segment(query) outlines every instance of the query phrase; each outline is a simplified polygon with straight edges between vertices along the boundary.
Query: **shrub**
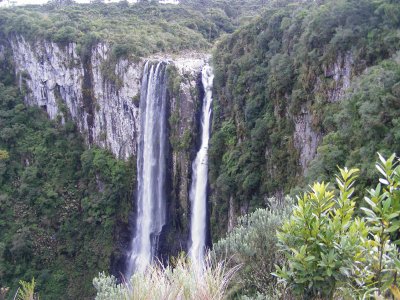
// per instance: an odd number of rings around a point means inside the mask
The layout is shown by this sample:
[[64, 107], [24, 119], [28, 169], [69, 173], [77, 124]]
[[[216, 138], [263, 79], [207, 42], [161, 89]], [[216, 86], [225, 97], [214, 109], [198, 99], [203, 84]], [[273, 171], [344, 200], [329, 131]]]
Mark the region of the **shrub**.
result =
[[370, 297], [373, 292], [379, 295], [385, 295], [389, 288], [398, 300], [400, 294], [396, 280], [400, 270], [399, 250], [400, 238], [400, 167], [393, 154], [387, 161], [383, 156], [379, 155], [379, 161], [375, 166], [383, 177], [379, 178], [379, 182], [376, 188], [368, 190], [369, 195], [364, 198], [369, 207], [363, 207], [361, 208], [367, 216], [366, 219], [370, 229], [370, 236], [373, 247], [373, 254], [368, 267], [373, 275], [369, 284], [375, 288], [368, 291]]
[[295, 293], [308, 299], [325, 298], [332, 298], [337, 289], [346, 287], [349, 282], [359, 279], [361, 284], [365, 275], [360, 267], [365, 266], [368, 230], [364, 220], [353, 216], [356, 202], [351, 197], [354, 192], [353, 186], [358, 169], [350, 169], [340, 169], [341, 176], [336, 177], [338, 192], [329, 189], [329, 184], [315, 182], [310, 191], [298, 198], [298, 204], [294, 207], [292, 216], [283, 225], [278, 233], [279, 247], [287, 259], [287, 264], [282, 267], [277, 267], [277, 276], [290, 286]]
[[35, 294], [35, 281], [33, 277], [31, 282], [26, 282], [22, 280], [19, 281], [20, 287], [17, 292], [16, 298], [14, 297], [15, 299], [20, 300], [36, 300], [40, 298]]
[[[227, 260], [232, 266], [239, 265], [241, 266], [237, 274], [237, 289], [241, 290], [240, 294], [245, 294], [249, 296], [255, 296], [256, 293], [267, 294], [278, 296], [276, 277], [270, 274], [274, 271], [274, 265], [278, 263], [283, 263], [284, 258], [278, 250], [277, 243], [276, 230], [281, 226], [283, 221], [289, 216], [291, 200], [288, 196], [285, 200], [286, 206], [272, 210], [266, 209], [259, 209], [252, 213], [239, 218], [237, 226], [224, 238], [218, 241], [214, 246], [212, 254], [215, 259], [220, 260]], [[276, 203], [275, 199], [271, 198], [269, 202]]]
[[341, 297], [385, 299], [389, 297], [399, 299], [400, 293], [398, 275], [400, 271], [399, 246], [400, 238], [400, 167], [394, 154], [387, 160], [379, 154], [379, 162], [375, 165], [381, 176], [377, 187], [368, 190], [368, 196], [364, 198], [368, 207], [360, 207], [367, 217], [354, 217], [355, 201], [351, 197], [355, 190], [353, 186], [358, 170], [340, 169], [341, 176], [336, 178], [339, 192], [328, 189], [328, 184], [322, 183], [314, 183], [311, 191], [298, 198], [298, 204], [294, 208], [292, 217], [285, 222], [282, 228], [278, 233], [279, 247], [287, 257], [287, 263], [282, 267], [277, 266], [276, 274], [280, 279], [291, 287], [295, 293], [309, 299]]
[[93, 284], [95, 288], [96, 288], [97, 292], [96, 300], [107, 300], [111, 299], [120, 300], [126, 299], [126, 290], [124, 290], [123, 286], [117, 284], [117, 279], [113, 276], [108, 276], [103, 272], [99, 273], [99, 277], [95, 278], [94, 277]]
[[8, 151], [0, 149], [0, 160], [5, 160], [9, 159], [9, 155]]

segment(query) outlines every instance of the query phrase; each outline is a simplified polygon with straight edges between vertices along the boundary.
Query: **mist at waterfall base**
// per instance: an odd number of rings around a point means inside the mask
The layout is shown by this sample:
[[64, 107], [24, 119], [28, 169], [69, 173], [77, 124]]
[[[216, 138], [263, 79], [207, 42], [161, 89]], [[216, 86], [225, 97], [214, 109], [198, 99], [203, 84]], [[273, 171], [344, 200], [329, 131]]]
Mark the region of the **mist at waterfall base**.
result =
[[191, 220], [190, 243], [189, 256], [193, 264], [197, 266], [202, 266], [204, 262], [204, 257], [206, 244], [207, 214], [207, 193], [208, 171], [208, 149], [210, 134], [211, 113], [212, 95], [212, 87], [214, 75], [211, 67], [207, 64], [203, 67], [202, 74], [202, 82], [204, 90], [204, 96], [202, 108], [201, 123], [201, 146], [192, 165], [192, 182], [189, 195], [191, 203]]
[[143, 75], [140, 100], [141, 128], [138, 150], [137, 167], [138, 172], [137, 177], [137, 216], [135, 233], [131, 246], [131, 251], [128, 261], [126, 278], [130, 278], [133, 273], [138, 272], [143, 272], [150, 263], [156, 254], [158, 239], [162, 229], [166, 222], [166, 193], [165, 189], [166, 165], [166, 149], [167, 145], [166, 135], [167, 125], [166, 120], [167, 108], [167, 89], [166, 62], [161, 62], [156, 65], [147, 62], [145, 66]]

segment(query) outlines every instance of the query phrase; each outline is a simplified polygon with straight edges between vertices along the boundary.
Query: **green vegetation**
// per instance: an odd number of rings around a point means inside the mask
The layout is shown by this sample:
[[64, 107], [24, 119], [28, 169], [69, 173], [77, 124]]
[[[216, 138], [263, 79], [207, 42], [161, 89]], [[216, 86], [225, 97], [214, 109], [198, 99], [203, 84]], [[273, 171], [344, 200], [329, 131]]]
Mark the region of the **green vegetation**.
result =
[[310, 181], [314, 179], [325, 180], [333, 175], [337, 165], [354, 166], [361, 170], [359, 182], [363, 185], [369, 185], [373, 179], [374, 163], [370, 158], [377, 152], [387, 155], [400, 149], [400, 124], [399, 120], [400, 114], [400, 52], [391, 59], [385, 60], [379, 64], [370, 68], [360, 76], [355, 79], [345, 98], [340, 103], [332, 104], [325, 112], [322, 123], [325, 130], [329, 132], [324, 138], [318, 149], [317, 157], [312, 161], [308, 175]]
[[[361, 169], [363, 185], [371, 181], [371, 158], [377, 150], [387, 154], [398, 150], [398, 103], [397, 98], [398, 66], [397, 59], [389, 60], [400, 48], [399, 21], [397, 13], [400, 7], [397, 1], [383, 0], [376, 1], [364, 0], [327, 0], [305, 2], [289, 1], [280, 7], [268, 8], [260, 17], [220, 41], [214, 51], [215, 79], [215, 91], [213, 133], [210, 148], [210, 180], [212, 188], [212, 231], [214, 241], [226, 230], [229, 202], [232, 198], [236, 210], [252, 211], [256, 208], [268, 206], [267, 197], [290, 193], [291, 189], [319, 178], [331, 178], [337, 165], [354, 165]], [[295, 132], [296, 124], [301, 126], [308, 114], [309, 125], [316, 136], [334, 132], [325, 139], [316, 160], [312, 164], [306, 181], [299, 163], [301, 153], [296, 145]], [[335, 63], [340, 69], [340, 75], [344, 72], [346, 56], [353, 89], [350, 102], [334, 103], [333, 93], [339, 91], [343, 85], [343, 76], [336, 79], [332, 74]], [[367, 67], [379, 64], [358, 80], [365, 82], [357, 88], [357, 78]], [[371, 77], [375, 78], [370, 87]]]
[[32, 300], [39, 299], [35, 294], [35, 281], [33, 277], [31, 282], [26, 282], [21, 280], [19, 283], [20, 283], [20, 288], [18, 291], [16, 300]]
[[[119, 57], [137, 58], [159, 52], [176, 52], [184, 50], [205, 50], [222, 34], [232, 32], [242, 21], [240, 16], [246, 12], [256, 13], [256, 8], [264, 5], [263, 1], [249, 1], [249, 6], [241, 1], [204, 2], [199, 10], [196, 1], [187, 1], [181, 6], [161, 5], [147, 1], [134, 6], [124, 2], [107, 5], [100, 2], [89, 5], [70, 4], [64, 7], [55, 1], [49, 5], [0, 9], [0, 36], [2, 40], [0, 61], [2, 69], [0, 91], [0, 229], [0, 279], [2, 291], [9, 287], [8, 297], [16, 290], [19, 279], [36, 278], [36, 285], [40, 297], [46, 299], [82, 299], [91, 297], [95, 293], [90, 280], [101, 270], [109, 270], [111, 256], [116, 257], [122, 255], [116, 243], [121, 227], [127, 226], [128, 213], [132, 210], [131, 199], [135, 168], [134, 157], [127, 163], [115, 160], [109, 152], [94, 147], [86, 150], [73, 122], [60, 123], [49, 121], [41, 110], [24, 106], [19, 93], [13, 86], [14, 82], [12, 62], [12, 55], [6, 41], [20, 35], [34, 47], [37, 41], [48, 40], [57, 43], [62, 47], [71, 42], [75, 42], [84, 63], [88, 65], [91, 48], [100, 42], [107, 42], [111, 48], [111, 56], [102, 67], [104, 77], [118, 85], [120, 80], [107, 72]], [[174, 149], [187, 152], [193, 132], [187, 130], [182, 133], [183, 138], [173, 143]], [[170, 121], [174, 122], [172, 115]]]
[[[285, 258], [278, 249], [276, 231], [281, 227], [284, 220], [289, 217], [293, 203], [292, 198], [286, 197], [284, 206], [275, 207], [273, 211], [266, 209], [259, 209], [252, 213], [239, 218], [238, 223], [226, 237], [221, 239], [213, 245], [212, 256], [216, 261], [225, 261], [229, 267], [240, 266], [232, 282], [229, 292], [231, 298], [237, 297], [241, 295], [245, 295], [254, 297], [258, 294], [268, 295], [272, 299], [286, 299], [288, 296], [285, 291], [278, 286], [277, 278], [271, 274], [275, 271], [275, 264], [283, 264]], [[270, 203], [275, 203], [277, 199], [269, 199]]]
[[[97, 291], [96, 299], [162, 299], [166, 298], [199, 299], [385, 299], [398, 299], [399, 293], [400, 251], [400, 161], [393, 155], [387, 159], [380, 155], [376, 168], [381, 175], [375, 188], [362, 189], [356, 181], [359, 173], [358, 169], [340, 169], [340, 175], [336, 176], [337, 187], [324, 183], [314, 183], [306, 193], [297, 196], [298, 203], [291, 209], [292, 200], [287, 196], [285, 206], [274, 207], [274, 210], [260, 209], [239, 219], [239, 223], [227, 236], [216, 243], [211, 254], [213, 265], [207, 264], [203, 275], [182, 257], [177, 260], [172, 259], [168, 268], [158, 265], [150, 267], [144, 274], [135, 274], [129, 282], [130, 288], [123, 284], [117, 284], [115, 278], [101, 274], [93, 280]], [[356, 205], [362, 200], [354, 195], [365, 195], [366, 206]], [[273, 198], [268, 200], [272, 203], [276, 203]]]
[[292, 216], [284, 224], [278, 234], [279, 246], [287, 258], [286, 266], [277, 268], [277, 275], [299, 295], [308, 299], [330, 299], [343, 297], [362, 298], [398, 296], [398, 289], [400, 281], [397, 276], [400, 270], [399, 249], [400, 207], [400, 165], [393, 154], [389, 159], [385, 160], [381, 155], [376, 167], [382, 177], [376, 187], [368, 190], [365, 199], [367, 206], [360, 209], [361, 217], [355, 217], [356, 198], [352, 197], [356, 188], [354, 183], [358, 169], [340, 170], [341, 176], [337, 177], [338, 191], [328, 190], [328, 185], [318, 183], [314, 184], [311, 191], [299, 198], [298, 204], [294, 207]]
[[112, 299], [119, 300], [134, 300], [147, 299], [151, 300], [162, 299], [211, 299], [220, 300], [225, 299], [226, 289], [237, 268], [227, 269], [223, 263], [212, 264], [209, 258], [201, 272], [199, 267], [189, 263], [185, 257], [182, 256], [172, 260], [171, 266], [165, 267], [161, 265], [155, 265], [148, 268], [144, 274], [134, 274], [127, 284], [117, 284], [114, 276], [106, 276], [103, 272], [92, 281], [97, 291], [96, 300], [108, 300]]
[[209, 47], [211, 42], [223, 33], [233, 31], [233, 24], [226, 14], [220, 10], [212, 10], [207, 8], [199, 11], [194, 10], [189, 6], [161, 5], [148, 1], [132, 5], [123, 2], [110, 4], [97, 3], [89, 5], [74, 5], [62, 7], [54, 7], [50, 5], [39, 7], [4, 9], [0, 10], [0, 30], [7, 37], [17, 34], [22, 34], [24, 38], [34, 42], [41, 39], [47, 39], [60, 44], [66, 44], [70, 42], [77, 42], [82, 56], [86, 55], [94, 45], [101, 41], [108, 42], [112, 48], [112, 58], [133, 55], [137, 57], [147, 56], [156, 52], [176, 52], [184, 50], [205, 49]]
[[369, 195], [364, 198], [369, 207], [361, 207], [366, 217], [367, 224], [369, 225], [374, 253], [372, 266], [368, 266], [372, 276], [372, 283], [376, 288], [378, 294], [383, 295], [389, 287], [394, 296], [399, 297], [399, 286], [397, 276], [400, 270], [399, 250], [400, 240], [399, 230], [400, 226], [400, 170], [399, 161], [395, 160], [394, 153], [390, 158], [386, 160], [380, 155], [380, 162], [375, 165], [380, 173], [379, 183], [376, 187], [368, 190]]
[[239, 25], [244, 23], [251, 17], [259, 14], [262, 8], [277, 5], [276, 1], [256, 0], [243, 1], [239, 0], [183, 0], [179, 6], [158, 4], [157, 1], [145, 1], [132, 5], [127, 2], [112, 3], [106, 4], [99, 1], [87, 5], [70, 2], [65, 5], [61, 5], [56, 1], [51, 1], [45, 6], [31, 6], [20, 8], [0, 9], [0, 30], [4, 37], [11, 37], [17, 34], [23, 35], [25, 39], [34, 42], [38, 40], [45, 39], [64, 45], [70, 42], [77, 42], [82, 57], [87, 55], [92, 46], [102, 41], [110, 43], [112, 50], [111, 60], [124, 56], [144, 57], [154, 53], [163, 52], [173, 53], [185, 50], [208, 50], [213, 42], [225, 33], [232, 33]]
[[[144, 274], [137, 274], [128, 282], [134, 289], [117, 283], [115, 278], [101, 274], [91, 283], [92, 278], [102, 270], [109, 270], [111, 258], [123, 255], [116, 244], [122, 226], [126, 230], [128, 214], [132, 209], [132, 184], [135, 180], [135, 159], [119, 162], [108, 152], [95, 147], [86, 148], [73, 123], [50, 122], [42, 110], [24, 106], [20, 92], [14, 87], [11, 50], [1, 43], [0, 48], [0, 298], [15, 296], [19, 279], [32, 281], [41, 299], [90, 299], [97, 292], [97, 299], [139, 299], [182, 298], [221, 299], [225, 297], [270, 299], [299, 297], [304, 299], [399, 298], [400, 191], [400, 168], [394, 154], [387, 160], [382, 158], [400, 150], [400, 3], [393, 0], [250, 1], [233, 0], [183, 0], [180, 6], [161, 5], [148, 0], [133, 6], [125, 2], [105, 5], [99, 1], [90, 5], [58, 5], [56, 1], [43, 7], [0, 9], [0, 38], [5, 42], [20, 35], [33, 45], [40, 40], [49, 40], [64, 46], [72, 41], [76, 43], [86, 70], [90, 70], [90, 51], [97, 43], [106, 42], [111, 46], [111, 57], [101, 66], [105, 77], [119, 87], [121, 80], [108, 72], [120, 57], [135, 59], [160, 52], [176, 53], [185, 50], [207, 50], [216, 42], [213, 59], [215, 70], [213, 133], [209, 151], [211, 195], [211, 231], [215, 242], [227, 231], [228, 217], [253, 212], [240, 218], [236, 227], [224, 238], [215, 243], [213, 258], [225, 262], [207, 266], [203, 276], [182, 258], [166, 267], [153, 266]], [[179, 114], [178, 97], [169, 117], [170, 143], [174, 151], [188, 159], [196, 132], [185, 127]], [[296, 128], [305, 140], [313, 135], [320, 142], [316, 156], [303, 157], [296, 139]], [[316, 180], [320, 181], [299, 197], [297, 203], [292, 209], [289, 199], [280, 199]], [[175, 95], [182, 80], [174, 69], [169, 68], [169, 91]], [[382, 153], [377, 168], [381, 176], [375, 188], [374, 156], [376, 152]], [[343, 166], [336, 186], [325, 184], [336, 174], [338, 165]], [[24, 281], [21, 292], [32, 299], [34, 289]], [[301, 157], [308, 162], [307, 171], [301, 167]], [[310, 126], [311, 135], [298, 127]], [[91, 86], [85, 86], [84, 92], [89, 94]], [[286, 206], [275, 206], [277, 202], [285, 202]], [[183, 213], [187, 216], [187, 209], [176, 209]], [[138, 106], [137, 96], [131, 100]]]
[[[308, 191], [297, 196], [298, 203], [291, 209], [291, 200], [287, 198], [287, 207], [279, 207], [274, 210], [260, 209], [253, 213], [241, 217], [238, 225], [223, 239], [216, 243], [212, 253], [217, 260], [228, 257], [226, 265], [241, 266], [231, 283], [227, 294], [230, 298], [241, 299], [399, 299], [400, 243], [400, 160], [393, 155], [387, 159], [380, 155], [376, 167], [374, 175], [379, 174], [379, 180], [374, 180], [375, 187], [365, 189], [358, 182], [359, 169], [340, 169], [340, 175], [336, 175], [336, 188], [326, 183], [315, 182]], [[361, 201], [356, 195], [363, 195], [365, 202], [364, 206]]]
[[[298, 203], [294, 208], [292, 217], [284, 224], [278, 235], [280, 245], [288, 260], [288, 268], [278, 269], [277, 274], [281, 277], [293, 288], [294, 292], [308, 299], [319, 297], [326, 299], [331, 299], [337, 289], [346, 288], [349, 282], [362, 282], [362, 276], [366, 276], [361, 268], [363, 264], [372, 262], [366, 260], [368, 247], [368, 228], [363, 220], [353, 218], [355, 205], [355, 201], [351, 197], [354, 192], [354, 183], [358, 170], [340, 169], [341, 175], [337, 180], [339, 192], [337, 193], [329, 189], [329, 185], [324, 183], [316, 183], [312, 186], [311, 191], [298, 198]], [[353, 270], [360, 270], [354, 273]]]
[[127, 224], [128, 214], [132, 207], [132, 183], [134, 179], [135, 166], [134, 159], [128, 162], [118, 161], [109, 152], [97, 148], [85, 149], [83, 141], [72, 123], [58, 124], [50, 120], [40, 108], [27, 107], [22, 103], [20, 94], [15, 87], [0, 83], [0, 147], [1, 151], [0, 168], [0, 280], [2, 288], [10, 287], [8, 295], [15, 294], [19, 280], [29, 280], [35, 276], [37, 291], [41, 299], [84, 299], [94, 295], [94, 290], [91, 284], [92, 279], [100, 270], [109, 269], [111, 254], [117, 255], [122, 250], [117, 248], [115, 240], [119, 225]]

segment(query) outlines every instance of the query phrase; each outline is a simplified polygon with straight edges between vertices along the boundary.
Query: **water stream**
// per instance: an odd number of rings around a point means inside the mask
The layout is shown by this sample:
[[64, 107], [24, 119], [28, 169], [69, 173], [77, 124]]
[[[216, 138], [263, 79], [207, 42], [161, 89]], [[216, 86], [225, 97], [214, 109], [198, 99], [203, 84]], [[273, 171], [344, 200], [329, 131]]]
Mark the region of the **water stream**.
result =
[[166, 121], [167, 91], [166, 63], [162, 62], [155, 65], [147, 62], [144, 69], [141, 90], [140, 105], [141, 129], [137, 155], [137, 214], [135, 234], [131, 246], [131, 252], [129, 257], [126, 277], [129, 278], [134, 272], [143, 272], [152, 261], [157, 251], [158, 238], [166, 221], [166, 193], [165, 188], [166, 166], [166, 149], [167, 145], [166, 135], [167, 125]]
[[210, 135], [212, 92], [212, 87], [214, 75], [211, 67], [207, 63], [202, 70], [202, 82], [205, 92], [202, 106], [201, 125], [201, 145], [195, 159], [192, 164], [192, 182], [190, 190], [191, 212], [191, 224], [190, 243], [189, 256], [194, 264], [199, 265], [203, 265], [206, 243], [206, 230], [207, 224], [206, 220], [207, 214], [207, 192], [208, 170], [208, 147]]

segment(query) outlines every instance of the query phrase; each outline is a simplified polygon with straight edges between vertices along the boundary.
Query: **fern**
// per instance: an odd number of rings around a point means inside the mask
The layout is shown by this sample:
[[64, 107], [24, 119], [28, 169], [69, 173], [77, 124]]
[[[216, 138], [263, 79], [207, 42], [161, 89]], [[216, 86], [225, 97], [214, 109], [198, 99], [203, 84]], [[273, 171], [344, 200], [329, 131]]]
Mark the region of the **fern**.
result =
[[22, 280], [19, 281], [20, 287], [17, 292], [17, 300], [39, 300], [39, 298], [37, 295], [35, 298], [35, 281], [33, 277], [31, 282], [27, 282]]

